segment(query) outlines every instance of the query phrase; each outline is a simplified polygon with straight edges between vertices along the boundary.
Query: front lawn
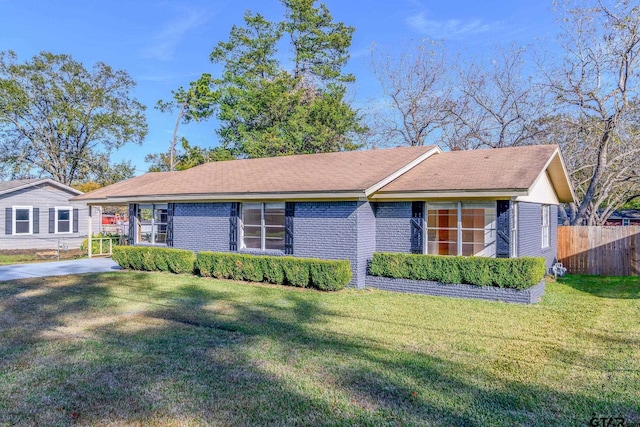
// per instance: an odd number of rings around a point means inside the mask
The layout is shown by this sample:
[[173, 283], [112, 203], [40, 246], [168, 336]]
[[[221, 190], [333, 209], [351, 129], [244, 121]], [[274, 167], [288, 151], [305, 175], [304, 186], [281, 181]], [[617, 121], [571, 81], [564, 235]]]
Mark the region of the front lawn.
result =
[[574, 276], [549, 285], [542, 303], [532, 306], [350, 289], [331, 293], [155, 273], [128, 272], [0, 282], [0, 425], [129, 424], [186, 425], [476, 425], [587, 425], [592, 417], [624, 417], [627, 423], [640, 421], [640, 278], [600, 279]]

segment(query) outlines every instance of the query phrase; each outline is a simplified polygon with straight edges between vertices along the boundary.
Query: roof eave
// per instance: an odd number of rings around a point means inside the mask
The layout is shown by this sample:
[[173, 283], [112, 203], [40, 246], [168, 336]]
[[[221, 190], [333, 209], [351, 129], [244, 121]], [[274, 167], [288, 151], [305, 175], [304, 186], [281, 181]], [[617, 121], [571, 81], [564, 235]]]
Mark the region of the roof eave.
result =
[[112, 197], [77, 199], [89, 205], [125, 205], [131, 203], [185, 202], [212, 202], [266, 200], [281, 200], [294, 201], [299, 200], [303, 201], [316, 200], [358, 200], [366, 198], [364, 191], [352, 190], [347, 191], [300, 192], [280, 192], [258, 193], [220, 193], [198, 194], [174, 194], [152, 195], [139, 195]]
[[372, 200], [377, 201], [394, 201], [411, 200], [434, 199], [472, 199], [476, 198], [495, 199], [509, 199], [513, 197], [524, 196], [528, 195], [528, 189], [479, 189], [474, 190], [449, 190], [427, 191], [379, 192], [368, 197]]

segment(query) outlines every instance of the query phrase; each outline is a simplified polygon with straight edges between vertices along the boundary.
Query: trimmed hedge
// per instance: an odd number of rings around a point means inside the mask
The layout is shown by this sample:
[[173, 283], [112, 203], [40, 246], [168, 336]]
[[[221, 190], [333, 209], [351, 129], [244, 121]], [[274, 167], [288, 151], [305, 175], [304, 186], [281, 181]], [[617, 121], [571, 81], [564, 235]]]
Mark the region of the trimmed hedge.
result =
[[546, 269], [544, 258], [523, 257], [519, 258], [496, 258], [428, 255], [397, 253], [374, 253], [369, 270], [370, 275], [405, 279], [434, 281], [449, 284], [459, 283], [483, 286], [494, 286], [504, 288], [527, 289], [537, 284], [543, 279]]
[[202, 277], [213, 277], [222, 279], [243, 280], [257, 282], [265, 282], [300, 287], [306, 287], [311, 286], [320, 290], [333, 291], [342, 289], [348, 285], [352, 276], [349, 260], [326, 260], [277, 256], [267, 256], [231, 253], [223, 253], [203, 251], [197, 254], [196, 267]]
[[157, 271], [164, 271], [178, 274], [189, 273], [193, 273], [196, 259], [195, 255], [193, 251], [160, 247], [142, 246], [118, 246], [113, 248], [112, 259], [116, 262], [123, 268], [136, 270]]

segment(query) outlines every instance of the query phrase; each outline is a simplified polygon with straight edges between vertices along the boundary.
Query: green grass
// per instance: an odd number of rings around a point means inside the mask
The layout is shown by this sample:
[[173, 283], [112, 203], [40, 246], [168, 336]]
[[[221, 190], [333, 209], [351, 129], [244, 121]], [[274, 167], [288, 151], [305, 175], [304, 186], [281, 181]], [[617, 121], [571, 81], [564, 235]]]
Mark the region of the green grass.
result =
[[28, 263], [41, 261], [43, 260], [38, 259], [35, 254], [0, 254], [0, 265], [6, 265]]
[[550, 426], [587, 425], [593, 415], [625, 418], [627, 422], [640, 422], [640, 278], [605, 279], [573, 276], [549, 285], [541, 303], [530, 306], [351, 289], [330, 293], [165, 274], [128, 272], [0, 282], [0, 425], [132, 424], [173, 425], [371, 425]]

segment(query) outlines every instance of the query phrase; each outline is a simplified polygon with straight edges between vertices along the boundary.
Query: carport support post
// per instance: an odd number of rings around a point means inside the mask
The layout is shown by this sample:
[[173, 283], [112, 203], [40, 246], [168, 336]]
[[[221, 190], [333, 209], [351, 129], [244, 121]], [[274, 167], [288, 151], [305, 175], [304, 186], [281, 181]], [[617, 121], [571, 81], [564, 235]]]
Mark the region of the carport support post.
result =
[[92, 205], [88, 205], [88, 211], [89, 209], [88, 216], [88, 258], [92, 258]]

